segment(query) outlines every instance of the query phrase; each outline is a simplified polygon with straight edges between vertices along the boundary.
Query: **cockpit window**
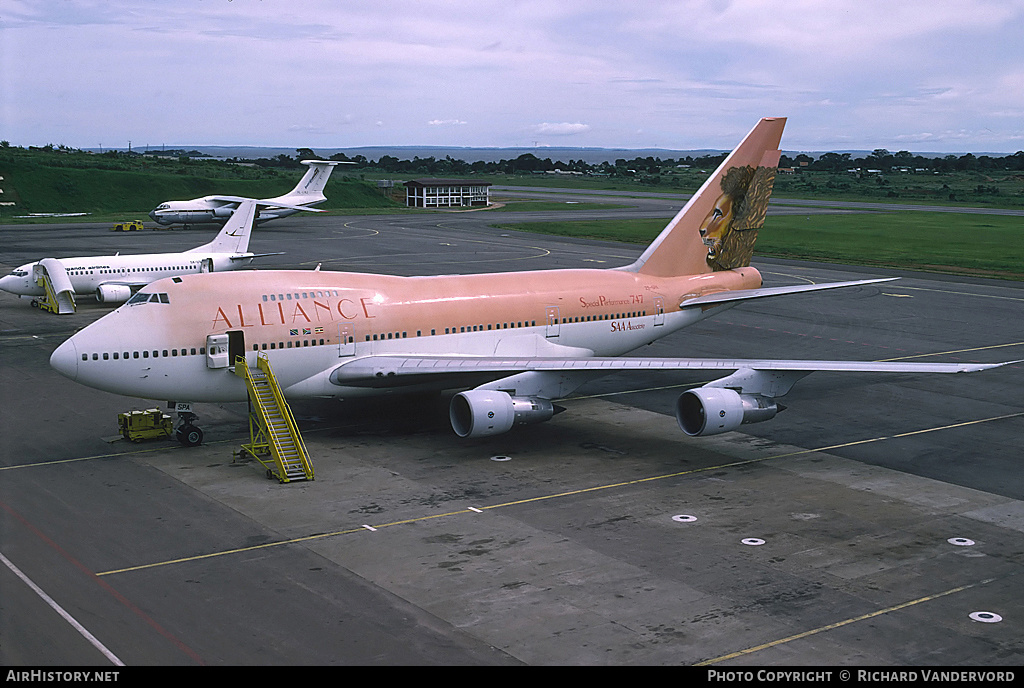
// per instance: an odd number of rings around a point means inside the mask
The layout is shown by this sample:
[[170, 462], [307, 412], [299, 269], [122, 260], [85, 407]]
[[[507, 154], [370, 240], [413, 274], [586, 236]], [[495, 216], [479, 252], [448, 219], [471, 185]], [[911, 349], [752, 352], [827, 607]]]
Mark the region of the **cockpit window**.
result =
[[12, 272], [12, 276], [20, 277], [24, 277], [28, 275], [27, 271], [19, 269], [17, 269]]
[[144, 303], [158, 303], [169, 304], [169, 293], [148, 293], [139, 291], [126, 302], [128, 305]]

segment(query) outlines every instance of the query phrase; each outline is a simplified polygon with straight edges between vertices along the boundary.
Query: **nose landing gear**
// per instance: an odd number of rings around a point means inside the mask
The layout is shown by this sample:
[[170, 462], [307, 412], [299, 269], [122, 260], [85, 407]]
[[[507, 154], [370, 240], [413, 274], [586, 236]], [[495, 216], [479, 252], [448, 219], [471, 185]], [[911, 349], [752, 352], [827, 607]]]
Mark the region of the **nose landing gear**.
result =
[[197, 420], [197, 415], [188, 410], [179, 410], [177, 414], [178, 416], [178, 424], [175, 433], [176, 437], [181, 444], [188, 447], [201, 445], [203, 439], [203, 431], [193, 423]]

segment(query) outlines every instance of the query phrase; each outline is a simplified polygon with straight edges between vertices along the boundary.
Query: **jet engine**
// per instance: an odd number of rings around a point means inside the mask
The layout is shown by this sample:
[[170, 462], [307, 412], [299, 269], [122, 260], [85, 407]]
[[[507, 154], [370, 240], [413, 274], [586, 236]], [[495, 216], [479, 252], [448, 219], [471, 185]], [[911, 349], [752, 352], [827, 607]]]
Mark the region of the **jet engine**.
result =
[[215, 208], [212, 212], [213, 218], [218, 219], [224, 219], [229, 218], [233, 214], [236, 209], [235, 206], [225, 205]]
[[127, 301], [132, 295], [130, 287], [123, 285], [100, 284], [95, 293], [97, 301], [105, 303], [119, 303]]
[[676, 401], [676, 415], [679, 426], [687, 435], [694, 436], [714, 435], [734, 430], [742, 424], [761, 422], [772, 419], [780, 409], [773, 398], [757, 394], [741, 394], [731, 389], [714, 387], [703, 387], [684, 392]]
[[535, 397], [514, 397], [505, 392], [493, 390], [479, 389], [459, 393], [452, 400], [450, 408], [450, 418], [453, 429], [461, 437], [481, 437], [505, 433], [515, 425], [531, 424], [549, 420], [555, 413], [555, 406], [548, 400]]

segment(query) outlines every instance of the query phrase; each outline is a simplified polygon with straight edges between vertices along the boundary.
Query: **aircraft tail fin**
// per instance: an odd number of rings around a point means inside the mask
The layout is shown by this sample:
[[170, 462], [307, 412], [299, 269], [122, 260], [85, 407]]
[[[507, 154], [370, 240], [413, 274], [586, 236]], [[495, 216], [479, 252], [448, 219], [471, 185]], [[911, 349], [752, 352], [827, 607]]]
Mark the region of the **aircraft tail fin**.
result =
[[243, 253], [247, 251], [249, 242], [257, 210], [257, 201], [250, 199], [241, 199], [240, 203], [213, 241], [190, 250], [186, 252], [229, 253]]
[[300, 204], [325, 200], [323, 190], [335, 166], [343, 163], [339, 161], [309, 160], [304, 160], [300, 162], [308, 167], [308, 169], [293, 190], [283, 196], [271, 200], [277, 200], [289, 203]]
[[622, 270], [665, 277], [727, 270], [749, 265], [758, 231], [763, 225], [781, 153], [779, 147], [786, 118], [763, 118], [750, 132], [669, 223], [638, 260]]

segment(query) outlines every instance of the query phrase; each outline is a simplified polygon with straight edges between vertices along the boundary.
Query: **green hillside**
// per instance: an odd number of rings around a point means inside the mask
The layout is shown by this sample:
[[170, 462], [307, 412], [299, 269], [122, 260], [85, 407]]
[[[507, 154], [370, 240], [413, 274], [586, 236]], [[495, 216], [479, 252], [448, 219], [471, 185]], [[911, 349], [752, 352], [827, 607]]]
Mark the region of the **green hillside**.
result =
[[[108, 169], [115, 166], [101, 156], [89, 156], [80, 152], [61, 156], [54, 152], [30, 152], [11, 148], [0, 150], [1, 201], [15, 205], [2, 207], [2, 217], [33, 213], [145, 214], [164, 201], [189, 199], [212, 194], [235, 195], [259, 198], [282, 195], [292, 190], [307, 168], [268, 169], [250, 168], [211, 161], [188, 162], [139, 160], [121, 161], [119, 166], [137, 169]], [[397, 207], [396, 203], [383, 196], [374, 184], [340, 174], [335, 170], [324, 191], [328, 201], [320, 207], [328, 209]]]

